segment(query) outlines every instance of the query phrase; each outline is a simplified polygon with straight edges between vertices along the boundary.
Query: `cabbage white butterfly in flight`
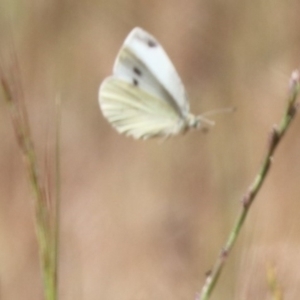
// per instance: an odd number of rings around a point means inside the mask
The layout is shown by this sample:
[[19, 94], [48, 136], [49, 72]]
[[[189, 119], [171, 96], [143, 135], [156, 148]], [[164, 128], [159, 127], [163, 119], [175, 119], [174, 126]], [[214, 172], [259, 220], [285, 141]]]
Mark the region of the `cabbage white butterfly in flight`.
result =
[[116, 59], [113, 70], [113, 75], [105, 79], [101, 85], [99, 91], [99, 102], [103, 114], [119, 133], [123, 133], [136, 139], [146, 139], [156, 137], [167, 137], [183, 133], [191, 128], [205, 128], [205, 125], [213, 125], [212, 121], [206, 119], [202, 116], [195, 116], [189, 113], [189, 104], [183, 84], [176, 70], [168, 56], [157, 40], [143, 29], [136, 27], [129, 34], [119, 52]]

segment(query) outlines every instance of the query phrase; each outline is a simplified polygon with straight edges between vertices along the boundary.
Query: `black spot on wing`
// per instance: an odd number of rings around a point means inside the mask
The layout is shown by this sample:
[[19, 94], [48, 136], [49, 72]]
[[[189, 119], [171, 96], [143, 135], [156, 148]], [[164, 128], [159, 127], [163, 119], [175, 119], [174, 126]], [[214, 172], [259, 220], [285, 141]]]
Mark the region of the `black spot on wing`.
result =
[[141, 76], [142, 74], [141, 70], [139, 68], [135, 67], [134, 66], [133, 70], [136, 75]]
[[151, 48], [153, 48], [157, 46], [157, 43], [154, 41], [150, 39], [147, 41], [147, 45]]
[[138, 86], [139, 84], [138, 80], [134, 78], [133, 80], [133, 84], [134, 86]]

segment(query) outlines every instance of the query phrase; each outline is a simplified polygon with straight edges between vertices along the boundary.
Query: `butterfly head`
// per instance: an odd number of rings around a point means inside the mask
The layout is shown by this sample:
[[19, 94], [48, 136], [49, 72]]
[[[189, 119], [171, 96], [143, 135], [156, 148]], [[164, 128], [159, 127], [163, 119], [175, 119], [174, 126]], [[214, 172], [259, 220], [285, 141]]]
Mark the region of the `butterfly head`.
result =
[[195, 116], [191, 114], [189, 114], [187, 118], [187, 127], [190, 128], [197, 129], [201, 129], [205, 131], [209, 129], [210, 127], [214, 126], [215, 123], [212, 121], [200, 115], [199, 116]]

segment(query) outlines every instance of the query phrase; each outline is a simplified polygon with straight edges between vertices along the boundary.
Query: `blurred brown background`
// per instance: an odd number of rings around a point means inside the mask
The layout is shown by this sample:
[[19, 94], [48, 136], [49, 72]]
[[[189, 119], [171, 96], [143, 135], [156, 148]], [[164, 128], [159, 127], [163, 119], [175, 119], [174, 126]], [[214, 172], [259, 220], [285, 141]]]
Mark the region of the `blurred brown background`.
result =
[[[300, 65], [300, 4], [298, 0], [282, 1], [237, 1], [153, 0], [149, 1], [93, 0], [14, 1], [0, 0], [0, 49], [3, 64], [9, 66], [10, 42], [13, 36], [19, 61], [26, 102], [42, 170], [49, 173], [49, 166], [45, 167], [45, 158], [53, 156], [53, 142], [55, 99], [59, 93], [62, 100], [62, 187], [60, 273], [60, 299], [65, 300], [143, 300], [194, 299], [228, 234], [240, 209], [240, 200], [257, 171], [266, 147], [268, 133], [272, 125], [279, 120], [285, 106], [290, 72]], [[193, 132], [165, 141], [138, 141], [118, 135], [104, 119], [98, 107], [97, 96], [99, 84], [111, 71], [115, 57], [126, 35], [134, 26], [141, 26], [157, 37], [166, 50], [180, 74], [190, 98], [192, 112], [196, 114], [217, 108], [237, 106], [237, 113], [215, 116], [216, 126], [207, 134]], [[269, 265], [273, 265], [286, 299], [299, 299], [300, 295], [300, 156], [299, 116], [276, 153], [272, 170], [250, 213], [242, 233], [221, 277], [212, 299], [272, 299], [266, 276]], [[33, 218], [32, 197], [5, 103], [1, 95], [0, 113], [0, 300], [27, 300], [43, 299]]]

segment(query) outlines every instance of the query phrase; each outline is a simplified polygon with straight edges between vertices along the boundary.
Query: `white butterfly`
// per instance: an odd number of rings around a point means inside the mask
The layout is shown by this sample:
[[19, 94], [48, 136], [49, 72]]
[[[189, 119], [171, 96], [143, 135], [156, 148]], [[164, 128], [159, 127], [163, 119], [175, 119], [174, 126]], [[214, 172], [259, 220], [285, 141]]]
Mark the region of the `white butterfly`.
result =
[[117, 56], [113, 70], [113, 75], [105, 79], [101, 85], [99, 91], [99, 101], [103, 114], [117, 131], [133, 137], [136, 139], [145, 139], [155, 137], [167, 137], [184, 132], [191, 128], [199, 128], [205, 125], [211, 125], [214, 123], [201, 116], [195, 116], [189, 113], [189, 103], [181, 80], [175, 68], [163, 48], [155, 38], [141, 28], [134, 28], [127, 37]]

